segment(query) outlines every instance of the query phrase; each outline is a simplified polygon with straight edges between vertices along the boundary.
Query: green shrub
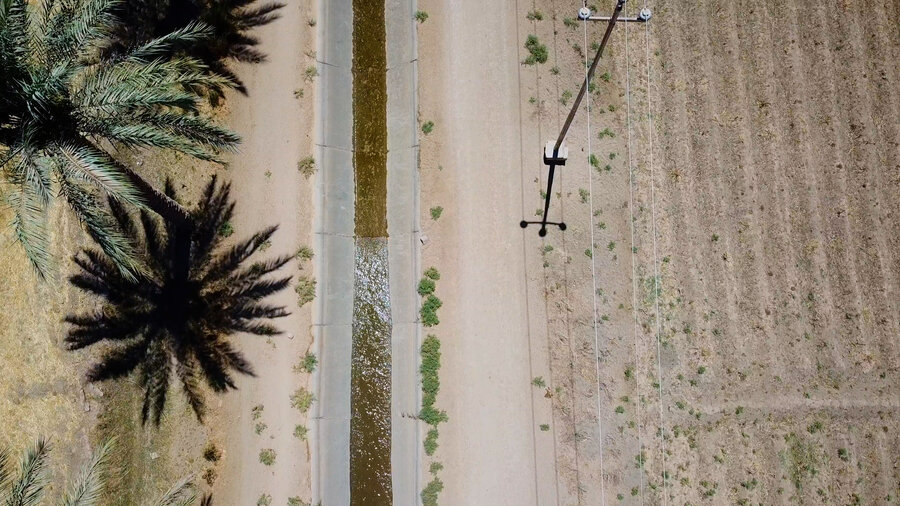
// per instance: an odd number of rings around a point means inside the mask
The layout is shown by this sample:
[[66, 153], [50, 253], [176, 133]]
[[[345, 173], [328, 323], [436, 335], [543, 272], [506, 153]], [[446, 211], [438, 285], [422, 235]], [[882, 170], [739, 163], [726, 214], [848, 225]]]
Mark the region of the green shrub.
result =
[[438, 206], [430, 208], [430, 213], [432, 220], [436, 220], [439, 219], [442, 214], [443, 210], [442, 206]]
[[549, 424], [540, 424], [540, 430], [545, 432], [550, 430], [550, 428]]
[[439, 321], [436, 311], [443, 305], [440, 299], [433, 295], [428, 295], [426, 299], [423, 303], [420, 312], [422, 323], [427, 327], [438, 325]]
[[262, 493], [257, 502], [257, 506], [270, 506], [272, 503], [273, 498], [270, 494]]
[[422, 124], [422, 132], [426, 135], [430, 134], [433, 130], [435, 126], [435, 125], [433, 121], [426, 121], [426, 122]]
[[306, 440], [308, 433], [308, 428], [303, 425], [296, 425], [293, 433], [294, 437], [295, 437], [301, 440]]
[[435, 290], [436, 286], [435, 281], [426, 277], [421, 279], [418, 285], [417, 290], [420, 296], [426, 296], [432, 294]]
[[532, 10], [526, 15], [526, 19], [530, 21], [539, 21], [543, 20], [543, 15], [540, 11], [536, 10]]
[[545, 388], [546, 384], [542, 376], [537, 376], [532, 379], [532, 385], [539, 388]]
[[438, 447], [438, 442], [437, 442], [439, 434], [437, 428], [433, 428], [428, 431], [425, 439], [423, 444], [426, 455], [431, 456], [433, 455]]
[[443, 483], [439, 478], [435, 477], [425, 486], [420, 495], [423, 506], [438, 506], [437, 498], [439, 493], [443, 490]]
[[425, 276], [435, 281], [440, 280], [440, 275], [438, 271], [435, 267], [431, 267], [425, 271]]
[[436, 426], [449, 420], [449, 419], [445, 411], [436, 409], [432, 406], [423, 406], [419, 414], [419, 419], [429, 425]]
[[425, 11], [417, 10], [415, 14], [415, 18], [419, 23], [423, 23], [428, 19], [429, 15]]
[[528, 35], [524, 47], [528, 50], [530, 54], [524, 61], [525, 64], [530, 65], [537, 63], [545, 63], [548, 58], [548, 51], [546, 45], [541, 43], [536, 35]]

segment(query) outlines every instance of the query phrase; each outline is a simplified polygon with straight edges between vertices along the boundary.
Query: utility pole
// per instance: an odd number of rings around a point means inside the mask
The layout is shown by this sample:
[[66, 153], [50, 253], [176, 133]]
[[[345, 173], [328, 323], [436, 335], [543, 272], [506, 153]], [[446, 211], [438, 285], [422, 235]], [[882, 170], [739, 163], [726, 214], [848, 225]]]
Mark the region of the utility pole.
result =
[[583, 21], [608, 21], [607, 27], [599, 47], [577, 96], [556, 141], [549, 141], [543, 151], [543, 163], [548, 165], [549, 170], [542, 221], [520, 221], [520, 227], [525, 228], [532, 224], [540, 224], [539, 236], [544, 237], [547, 232], [546, 225], [556, 225], [561, 230], [566, 230], [566, 224], [562, 222], [547, 222], [549, 208], [552, 195], [552, 188], [556, 166], [564, 166], [568, 157], [568, 150], [564, 143], [565, 138], [592, 79], [614, 27], [618, 21], [627, 22], [648, 22], [652, 14], [649, 9], [643, 9], [637, 17], [631, 18], [620, 18], [620, 14], [627, 0], [617, 0], [612, 16], [594, 16], [589, 8], [584, 7], [579, 10], [578, 17]]

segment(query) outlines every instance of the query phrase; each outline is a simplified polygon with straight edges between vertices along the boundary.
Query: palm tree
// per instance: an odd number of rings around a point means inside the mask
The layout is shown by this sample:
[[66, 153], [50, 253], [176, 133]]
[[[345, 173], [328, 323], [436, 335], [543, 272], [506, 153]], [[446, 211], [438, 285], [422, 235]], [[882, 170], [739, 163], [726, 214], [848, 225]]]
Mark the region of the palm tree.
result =
[[196, 23], [134, 47], [113, 60], [99, 56], [116, 22], [110, 12], [117, 0], [0, 0], [0, 189], [13, 212], [13, 230], [40, 276], [47, 274], [50, 262], [46, 213], [55, 196], [63, 199], [115, 263], [128, 270], [134, 267], [126, 241], [103, 206], [103, 194], [117, 201], [150, 208], [169, 221], [191, 228], [189, 213], [130, 169], [116, 162], [104, 148], [111, 146], [170, 148], [204, 160], [217, 160], [219, 152], [235, 147], [239, 137], [200, 114], [199, 88], [231, 86], [230, 80], [210, 72], [203, 63], [191, 57], [170, 57], [172, 48], [205, 40], [211, 29]]
[[[230, 185], [217, 186], [214, 177], [207, 186], [193, 216], [196, 225], [187, 241], [190, 251], [186, 265], [180, 266], [181, 257], [173, 254], [178, 238], [184, 231], [169, 224], [163, 226], [145, 210], [140, 213], [140, 227], [119, 203], [110, 201], [119, 232], [133, 244], [140, 266], [134, 279], [130, 279], [117, 269], [112, 258], [98, 250], [88, 249], [74, 258], [81, 271], [69, 279], [77, 288], [103, 298], [103, 305], [96, 313], [66, 316], [66, 321], [72, 325], [66, 339], [70, 349], [80, 349], [105, 341], [112, 345], [88, 371], [87, 378], [91, 382], [123, 377], [136, 371], [144, 394], [142, 419], [145, 423], [150, 416], [159, 425], [172, 375], [177, 377], [196, 416], [202, 422], [204, 411], [204, 399], [201, 389], [202, 379], [216, 393], [235, 388], [231, 372], [253, 375], [250, 363], [227, 341], [230, 334], [241, 332], [269, 336], [280, 332], [264, 320], [286, 316], [286, 308], [264, 304], [262, 299], [285, 288], [291, 277], [267, 278], [293, 257], [283, 256], [241, 267], [257, 251], [265, 248], [277, 227], [269, 227], [227, 249], [219, 249], [221, 227], [232, 218], [234, 203], [229, 201]], [[175, 200], [174, 189], [167, 183], [167, 194]]]
[[[235, 74], [226, 66], [229, 60], [251, 63], [265, 62], [266, 56], [256, 48], [260, 41], [249, 33], [252, 29], [268, 24], [279, 17], [278, 10], [285, 6], [281, 3], [271, 2], [256, 6], [257, 0], [190, 0], [184, 1], [162, 0], [125, 0], [116, 13], [123, 21], [116, 33], [117, 44], [112, 51], [118, 51], [173, 31], [179, 30], [198, 20], [211, 28], [211, 36], [199, 43], [176, 48], [203, 62], [215, 73], [226, 77], [236, 84], [236, 89], [246, 94], [247, 90]], [[222, 89], [214, 89], [220, 94]]]
[[[35, 506], [40, 503], [49, 482], [47, 475], [47, 460], [52, 447], [45, 439], [41, 438], [25, 451], [20, 461], [18, 474], [14, 478], [9, 467], [9, 450], [0, 448], [0, 501], [6, 506]], [[67, 490], [60, 504], [64, 506], [94, 506], [99, 504], [104, 487], [109, 464], [110, 455], [114, 449], [114, 440], [107, 440], [98, 447]], [[151, 503], [155, 506], [193, 505], [196, 498], [191, 479], [185, 478], [175, 484], [159, 498]], [[209, 506], [212, 498], [207, 495], [202, 499], [201, 506]]]

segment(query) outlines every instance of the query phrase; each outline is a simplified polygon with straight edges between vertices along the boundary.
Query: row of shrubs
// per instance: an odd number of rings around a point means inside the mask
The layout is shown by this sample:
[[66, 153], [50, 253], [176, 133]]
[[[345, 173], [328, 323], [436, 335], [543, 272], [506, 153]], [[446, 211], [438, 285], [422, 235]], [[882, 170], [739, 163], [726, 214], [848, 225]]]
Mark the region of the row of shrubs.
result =
[[[446, 412], [435, 407], [436, 400], [440, 385], [439, 375], [441, 354], [440, 350], [441, 342], [434, 334], [429, 334], [423, 341], [420, 352], [421, 358], [420, 370], [422, 385], [422, 406], [418, 418], [430, 426], [424, 441], [425, 452], [429, 457], [434, 454], [438, 446], [438, 425], [449, 420]], [[420, 281], [417, 290], [423, 301], [420, 310], [422, 324], [427, 327], [432, 327], [440, 323], [436, 312], [443, 304], [434, 294], [436, 283], [440, 278], [440, 273], [432, 267], [425, 271], [424, 276]], [[442, 466], [439, 462], [433, 462], [430, 467], [432, 479], [421, 492], [423, 506], [437, 506], [438, 493], [443, 490], [443, 484], [437, 475]]]

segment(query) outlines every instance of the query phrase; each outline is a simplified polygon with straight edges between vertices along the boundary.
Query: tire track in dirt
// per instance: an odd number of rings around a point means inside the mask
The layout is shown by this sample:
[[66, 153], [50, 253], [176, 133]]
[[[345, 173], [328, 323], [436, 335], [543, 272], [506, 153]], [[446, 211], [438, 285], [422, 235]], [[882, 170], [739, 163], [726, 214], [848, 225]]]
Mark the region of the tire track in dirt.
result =
[[[875, 249], [869, 242], [868, 232], [874, 231], [869, 186], [868, 170], [864, 167], [867, 156], [859, 151], [869, 151], [857, 141], [862, 139], [864, 126], [859, 110], [864, 107], [858, 85], [841, 88], [842, 83], [852, 83], [850, 79], [862, 77], [863, 73], [857, 70], [858, 55], [853, 44], [848, 45], [845, 37], [849, 37], [849, 27], [840, 19], [846, 13], [846, 8], [841, 6], [845, 12], [838, 15], [838, 9], [825, 9], [827, 27], [826, 34], [845, 34], [835, 40], [830, 36], [827, 45], [829, 61], [833, 62], [835, 68], [831, 71], [830, 101], [832, 105], [831, 118], [834, 122], [830, 131], [835, 163], [827, 163], [824, 167], [837, 167], [836, 178], [838, 185], [834, 193], [841, 195], [841, 205], [837, 212], [840, 217], [843, 235], [836, 235], [836, 247], [840, 249], [853, 284], [854, 313], [845, 313], [844, 317], [851, 326], [852, 361], [855, 369], [864, 363], [864, 372], [872, 367], [865, 359], [872, 356], [870, 337], [876, 334], [866, 315], [874, 303], [870, 295], [875, 286], [884, 284], [876, 281], [876, 276], [869, 274], [866, 263], [860, 258], [860, 254]], [[860, 188], [859, 176], [867, 179]], [[821, 5], [817, 11], [822, 12]]]
[[[877, 100], [872, 90], [874, 75], [868, 49], [870, 45], [863, 37], [860, 17], [862, 8], [849, 9], [848, 17], [838, 17], [840, 33], [848, 33], [853, 42], [849, 45], [854, 54], [845, 56], [842, 67], [852, 69], [844, 74], [846, 80], [862, 78], [864, 86], [853, 86], [857, 100], [846, 105], [846, 109], [852, 116], [851, 133], [855, 134], [854, 145], [853, 153], [863, 152], [856, 164], [856, 175], [864, 173], [865, 183], [857, 187], [858, 199], [864, 204], [866, 224], [864, 230], [856, 232], [866, 243], [857, 255], [857, 260], [865, 266], [874, 264], [868, 269], [865, 284], [870, 289], [863, 291], [869, 306], [875, 308], [862, 318], [878, 337], [869, 340], [871, 347], [879, 348], [883, 357], [888, 360], [887, 368], [896, 368], [895, 347], [892, 337], [898, 335], [887, 323], [889, 319], [874, 320], [873, 314], [888, 314], [896, 321], [896, 305], [891, 303], [897, 293], [897, 279], [894, 255], [883, 225], [885, 221], [884, 210], [886, 201], [882, 193], [885, 188], [880, 169], [883, 159], [879, 152], [880, 143], [875, 140], [881, 136], [876, 115], [876, 106], [895, 120], [883, 122], [891, 128], [895, 128], [897, 116], [892, 97], [885, 101]], [[881, 293], [878, 297], [871, 289], [877, 285]], [[870, 370], [873, 366], [867, 361], [863, 368]], [[873, 356], [870, 351], [866, 358]]]
[[[811, 141], [810, 129], [807, 125], [810, 114], [808, 104], [798, 90], [797, 83], [802, 82], [810, 75], [808, 66], [804, 67], [807, 59], [814, 51], [814, 35], [801, 32], [804, 26], [796, 22], [798, 11], [792, 2], [773, 2], [773, 9], [777, 14], [767, 12], [772, 28], [772, 64], [773, 72], [786, 96], [779, 102], [787, 104], [787, 111], [777, 128], [783, 139], [791, 139], [778, 150], [786, 154], [786, 188], [795, 190], [803, 187], [804, 192], [790, 192], [791, 221], [799, 225], [794, 229], [798, 235], [797, 242], [803, 246], [805, 255], [798, 259], [801, 266], [808, 265], [806, 275], [808, 290], [804, 296], [806, 305], [814, 316], [811, 339], [816, 339], [820, 333], [826, 336], [836, 335], [838, 330], [833, 317], [837, 310], [837, 296], [830, 277], [826, 273], [830, 260], [819, 242], [824, 225], [820, 210], [819, 182], [814, 169], [818, 165]], [[841, 370], [845, 369], [845, 352], [839, 340], [831, 349], [831, 361]], [[785, 56], [790, 65], [775, 65], [780, 56]], [[788, 48], [780, 51], [776, 48]]]
[[751, 252], [736, 252], [735, 257], [728, 257], [728, 265], [737, 264], [744, 289], [740, 298], [749, 301], [744, 304], [742, 312], [765, 344], [761, 347], [766, 353], [770, 370], [776, 376], [784, 376], [784, 366], [777, 349], [773, 349], [776, 322], [769, 307], [776, 300], [762, 261], [763, 258], [775, 258], [777, 262], [781, 255], [767, 256], [764, 251], [761, 236], [755, 232], [761, 229], [754, 210], [759, 200], [758, 193], [759, 182], [756, 177], [756, 165], [753, 154], [756, 146], [751, 143], [752, 131], [742, 112], [750, 110], [748, 98], [743, 83], [747, 82], [746, 73], [740, 61], [740, 41], [734, 26], [744, 25], [743, 19], [739, 22], [733, 3], [727, 3], [728, 7], [718, 13], [718, 19], [712, 25], [711, 37], [724, 43], [712, 44], [712, 59], [726, 66], [727, 71], [718, 73], [721, 79], [715, 86], [724, 91], [721, 109], [726, 118], [719, 117], [719, 121], [727, 126], [721, 130], [724, 145], [720, 145], [719, 166], [735, 172], [729, 184], [724, 186], [730, 190], [729, 199], [738, 211], [732, 223], [737, 224], [736, 230], [728, 226], [729, 235], [738, 235], [729, 242], [740, 244], [740, 250], [750, 243]]
[[781, 109], [771, 107], [776, 98], [771, 81], [772, 63], [767, 57], [772, 44], [769, 32], [770, 26], [757, 3], [740, 2], [738, 9], [733, 3], [729, 19], [733, 22], [742, 19], [733, 33], [736, 59], [743, 62], [746, 69], [736, 81], [742, 83], [743, 95], [741, 102], [742, 140], [746, 139], [744, 170], [756, 175], [752, 183], [753, 206], [750, 212], [755, 213], [758, 208], [760, 219], [755, 221], [753, 234], [763, 253], [754, 259], [759, 269], [757, 276], [767, 280], [773, 288], [766, 303], [773, 306], [766, 338], [774, 342], [786, 326], [790, 346], [799, 352], [791, 365], [807, 373], [815, 369], [808, 357], [812, 353], [808, 340], [801, 339], [803, 323], [799, 320], [803, 311], [795, 288], [801, 278], [795, 259], [799, 256], [791, 238], [793, 234], [785, 181], [782, 174], [786, 167], [776, 151], [777, 144], [768, 135], [768, 125], [773, 117], [781, 114]]

